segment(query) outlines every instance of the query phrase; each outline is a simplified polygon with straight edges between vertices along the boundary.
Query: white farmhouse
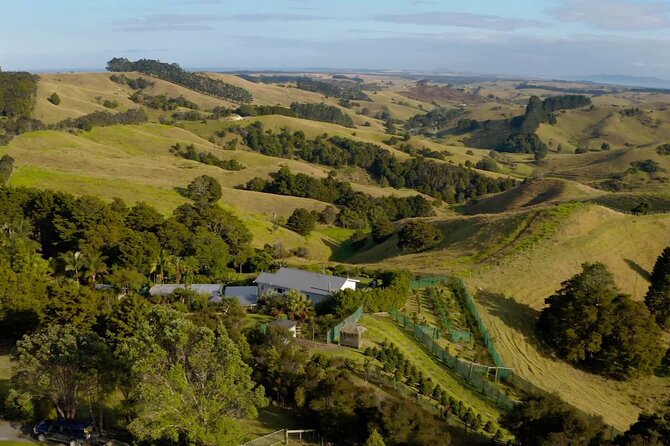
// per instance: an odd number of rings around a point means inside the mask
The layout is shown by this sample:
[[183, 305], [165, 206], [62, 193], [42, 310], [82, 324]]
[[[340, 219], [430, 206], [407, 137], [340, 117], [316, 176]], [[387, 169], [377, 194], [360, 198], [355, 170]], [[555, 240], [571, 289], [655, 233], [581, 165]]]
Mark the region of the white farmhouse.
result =
[[348, 289], [356, 289], [357, 280], [341, 277], [311, 272], [298, 269], [288, 268], [281, 268], [275, 273], [261, 273], [254, 282], [258, 287], [258, 295], [260, 296], [269, 292], [276, 292], [281, 294], [290, 290], [296, 290], [304, 294], [312, 300], [312, 302], [317, 303], [323, 300], [330, 295], [341, 290]]

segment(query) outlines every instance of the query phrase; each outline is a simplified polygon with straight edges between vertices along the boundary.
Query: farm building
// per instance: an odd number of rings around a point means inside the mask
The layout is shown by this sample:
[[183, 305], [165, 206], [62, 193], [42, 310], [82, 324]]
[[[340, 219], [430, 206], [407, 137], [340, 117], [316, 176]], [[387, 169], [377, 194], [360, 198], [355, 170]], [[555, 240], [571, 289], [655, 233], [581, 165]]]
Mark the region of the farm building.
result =
[[[258, 286], [226, 286], [224, 296], [227, 298], [237, 298], [241, 307], [252, 308], [256, 306], [258, 298]], [[209, 302], [217, 303], [222, 301], [221, 296], [217, 300], [213, 299]]]
[[295, 321], [283, 319], [281, 319], [270, 322], [269, 325], [270, 330], [275, 329], [281, 329], [288, 330], [293, 337], [297, 337], [297, 322]]
[[366, 330], [366, 328], [357, 324], [346, 324], [340, 331], [340, 339], [339, 344], [345, 346], [352, 347], [358, 349], [362, 348], [363, 338], [363, 334]]
[[268, 273], [264, 272], [259, 275], [255, 281], [258, 287], [258, 296], [270, 292], [276, 292], [281, 294], [290, 290], [295, 290], [301, 292], [311, 299], [314, 303], [318, 303], [333, 293], [345, 289], [356, 289], [356, 280], [290, 268], [281, 268], [275, 273]]
[[178, 289], [189, 289], [199, 294], [212, 296], [211, 298], [219, 297], [223, 295], [223, 284], [193, 284], [189, 285], [181, 284], [157, 284], [150, 288], [149, 292], [151, 296], [168, 296]]

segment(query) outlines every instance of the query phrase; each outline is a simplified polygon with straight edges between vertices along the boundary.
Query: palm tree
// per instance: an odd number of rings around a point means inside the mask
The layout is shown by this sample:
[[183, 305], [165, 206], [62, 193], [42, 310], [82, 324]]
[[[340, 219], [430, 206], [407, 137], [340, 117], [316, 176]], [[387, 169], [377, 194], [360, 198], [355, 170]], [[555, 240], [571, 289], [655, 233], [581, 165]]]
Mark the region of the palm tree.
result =
[[286, 308], [292, 319], [301, 321], [303, 322], [309, 319], [312, 311], [312, 302], [306, 295], [294, 290], [289, 290], [285, 296]]
[[73, 278], [78, 281], [80, 272], [82, 267], [82, 255], [80, 251], [73, 252], [69, 251], [61, 255], [61, 259], [64, 265], [64, 269], [66, 273], [70, 272], [73, 273]]
[[83, 256], [83, 261], [82, 268], [87, 272], [86, 277], [91, 286], [95, 286], [97, 277], [102, 274], [106, 273], [108, 269], [105, 263], [105, 257], [97, 252], [92, 252], [94, 253], [87, 254]]

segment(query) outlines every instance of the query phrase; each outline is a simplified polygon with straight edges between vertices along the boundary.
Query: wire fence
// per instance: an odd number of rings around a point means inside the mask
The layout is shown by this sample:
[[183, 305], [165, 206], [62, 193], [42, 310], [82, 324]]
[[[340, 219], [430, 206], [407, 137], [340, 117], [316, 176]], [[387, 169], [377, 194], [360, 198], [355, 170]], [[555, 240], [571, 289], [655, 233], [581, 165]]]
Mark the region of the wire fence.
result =
[[241, 446], [272, 446], [281, 444], [285, 443], [286, 435], [286, 430], [282, 429], [258, 438], [248, 442], [242, 444]]
[[[436, 345], [433, 339], [428, 340], [423, 329], [416, 330], [413, 321], [406, 322], [407, 317], [403, 315], [388, 313], [392, 318], [405, 327], [413, 330], [414, 336], [418, 339], [438, 357], [442, 354], [442, 362], [462, 376], [490, 400], [496, 399], [496, 403], [499, 407], [510, 410], [516, 402], [506, 394], [498, 400], [498, 396], [502, 395], [499, 388], [483, 381], [489, 379], [493, 369], [496, 383], [500, 381], [522, 394], [538, 396], [547, 395], [551, 393], [515, 373], [513, 369], [506, 367], [480, 314], [473, 298], [462, 279], [448, 276], [437, 276], [419, 279], [413, 282], [418, 286], [426, 287], [447, 282], [463, 301], [470, 315], [476, 324], [481, 334], [487, 349], [496, 367], [492, 368], [455, 358]], [[610, 440], [623, 433], [621, 431], [610, 425], [606, 425]], [[579, 413], [585, 417], [591, 418], [597, 416], [572, 406]]]
[[502, 390], [498, 381], [500, 377], [500, 371], [498, 367], [493, 367], [464, 360], [452, 355], [438, 344], [434, 335], [435, 328], [414, 323], [411, 318], [395, 310], [391, 310], [388, 315], [404, 328], [412, 333], [416, 339], [420, 341], [428, 351], [448, 368], [455, 372], [490, 401], [500, 408], [506, 410], [511, 410], [517, 402]]
[[356, 324], [360, 319], [363, 315], [364, 311], [363, 306], [360, 306], [355, 312], [346, 318], [341, 322], [328, 330], [327, 337], [327, 343], [334, 343], [339, 341], [340, 337], [340, 333], [342, 329], [347, 325], [352, 324]]
[[450, 279], [449, 276], [443, 275], [438, 276], [434, 276], [428, 277], [418, 278], [410, 282], [410, 287], [412, 290], [416, 290], [434, 286], [447, 281]]

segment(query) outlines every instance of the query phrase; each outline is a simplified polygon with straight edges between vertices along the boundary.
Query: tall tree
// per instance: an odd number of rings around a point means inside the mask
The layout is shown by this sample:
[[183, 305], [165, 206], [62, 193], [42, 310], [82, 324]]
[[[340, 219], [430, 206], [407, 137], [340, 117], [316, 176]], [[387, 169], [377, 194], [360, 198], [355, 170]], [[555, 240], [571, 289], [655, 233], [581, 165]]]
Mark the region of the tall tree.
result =
[[222, 191], [220, 183], [212, 177], [207, 175], [203, 175], [194, 179], [187, 187], [187, 196], [194, 201], [197, 206], [204, 207], [216, 203], [222, 196]]
[[585, 446], [598, 444], [603, 438], [605, 427], [601, 420], [580, 415], [571, 407], [554, 395], [529, 397], [503, 416], [502, 423], [516, 438], [517, 444], [524, 446], [542, 446], [565, 445]]
[[314, 230], [316, 223], [316, 217], [306, 209], [302, 208], [297, 208], [289, 217], [286, 224], [287, 228], [301, 235], [306, 236]]
[[538, 322], [538, 328], [545, 341], [562, 357], [569, 361], [600, 373], [622, 378], [638, 373], [649, 373], [659, 364], [662, 356], [662, 347], [658, 342], [660, 330], [643, 304], [631, 300], [629, 296], [620, 294], [613, 277], [604, 264], [600, 263], [591, 264], [585, 263], [581, 272], [562, 284], [562, 288], [553, 295], [546, 299], [547, 307], [543, 309]]
[[407, 222], [401, 229], [398, 234], [398, 247], [403, 251], [422, 251], [437, 246], [443, 237], [441, 232], [429, 223], [421, 220]]
[[54, 404], [59, 417], [71, 419], [75, 417], [80, 402], [86, 399], [90, 393], [95, 391], [104, 372], [98, 368], [101, 363], [96, 359], [107, 350], [101, 338], [94, 333], [80, 330], [72, 325], [50, 324], [43, 329], [33, 334], [24, 336], [17, 344], [13, 358], [15, 365], [12, 381], [15, 387], [28, 393], [35, 398], [46, 398]]
[[257, 414], [257, 408], [267, 404], [261, 387], [257, 387], [250, 378], [251, 370], [242, 360], [238, 349], [228, 336], [224, 328], [220, 327], [215, 331], [196, 325], [187, 319], [186, 315], [159, 306], [151, 311], [147, 319], [127, 343], [126, 348], [134, 358], [132, 372], [138, 379], [136, 417], [128, 427], [139, 440], [156, 441], [162, 439], [174, 441], [182, 440], [192, 444], [205, 446], [226, 445], [239, 442], [242, 432], [238, 420], [244, 418], [254, 418]]
[[670, 327], [670, 247], [666, 247], [658, 258], [654, 266], [651, 277], [651, 283], [645, 298], [645, 303], [650, 311], [655, 317], [658, 324], [666, 328]]
[[92, 252], [87, 254], [83, 255], [82, 269], [86, 271], [85, 276], [88, 282], [91, 286], [95, 286], [98, 277], [103, 274], [107, 273], [108, 269], [105, 262], [106, 258], [97, 252]]
[[379, 433], [377, 430], [373, 430], [367, 440], [365, 444], [365, 446], [385, 446], [385, 444], [383, 438]]

